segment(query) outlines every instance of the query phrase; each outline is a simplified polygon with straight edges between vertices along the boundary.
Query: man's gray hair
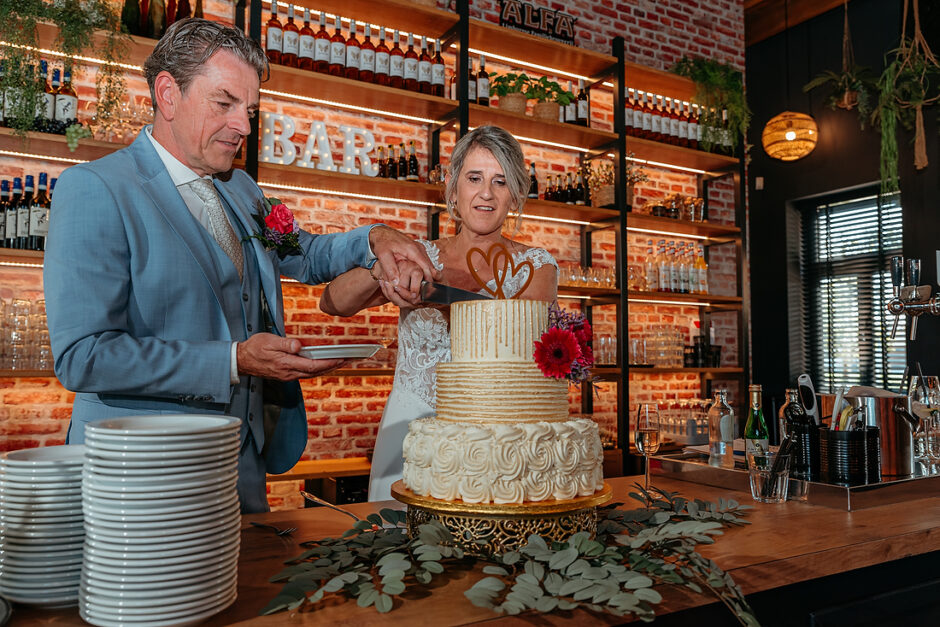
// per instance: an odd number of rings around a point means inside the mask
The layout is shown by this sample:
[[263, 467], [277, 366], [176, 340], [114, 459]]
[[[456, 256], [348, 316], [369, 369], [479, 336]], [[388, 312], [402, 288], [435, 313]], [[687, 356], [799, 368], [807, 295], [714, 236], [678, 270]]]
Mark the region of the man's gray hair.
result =
[[453, 201], [457, 191], [457, 183], [467, 155], [475, 148], [484, 148], [492, 154], [502, 168], [512, 200], [513, 210], [521, 214], [530, 186], [530, 182], [521, 146], [512, 134], [500, 127], [489, 125], [477, 127], [459, 140], [452, 151], [450, 163], [448, 167], [449, 176], [446, 182], [445, 197], [450, 215], [457, 223], [461, 220]]
[[192, 80], [202, 72], [204, 64], [219, 50], [227, 50], [256, 70], [261, 81], [265, 81], [269, 70], [268, 60], [261, 46], [238, 29], [215, 22], [199, 18], [187, 18], [171, 24], [144, 63], [144, 72], [150, 91], [154, 110], [157, 109], [154, 84], [158, 74], [164, 70], [173, 77], [181, 91], [185, 92]]

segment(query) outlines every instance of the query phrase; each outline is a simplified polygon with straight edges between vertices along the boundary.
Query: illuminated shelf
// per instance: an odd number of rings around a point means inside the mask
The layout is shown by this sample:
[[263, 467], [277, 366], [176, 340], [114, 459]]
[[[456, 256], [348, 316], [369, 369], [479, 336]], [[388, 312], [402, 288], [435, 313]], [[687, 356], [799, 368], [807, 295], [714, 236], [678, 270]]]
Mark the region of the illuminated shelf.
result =
[[566, 296], [587, 297], [596, 304], [612, 303], [619, 302], [620, 291], [616, 289], [587, 287], [581, 286], [568, 286], [558, 285], [558, 298], [565, 298]]
[[733, 367], [707, 368], [692, 368], [678, 367], [674, 368], [648, 367], [640, 367], [628, 366], [628, 370], [631, 375], [638, 374], [680, 374], [684, 373], [693, 374], [699, 374], [708, 376], [721, 375], [740, 375], [744, 374], [743, 368]]
[[[458, 15], [451, 11], [415, 4], [406, 0], [384, 0], [380, 3], [373, 0], [302, 0], [294, 3], [296, 8], [303, 7], [311, 8], [311, 13], [325, 12], [329, 14], [355, 19], [360, 25], [364, 22], [370, 22], [376, 30], [381, 26], [391, 29], [396, 29], [437, 39], [458, 22]], [[311, 26], [315, 31], [318, 27], [313, 24], [318, 18], [311, 17]], [[332, 35], [332, 23], [328, 18], [327, 28]], [[265, 0], [263, 12], [269, 12], [269, 4]], [[375, 33], [374, 43], [379, 43]], [[280, 11], [284, 13], [283, 5]], [[300, 25], [302, 25], [302, 11]], [[391, 38], [390, 31], [387, 37]]]
[[499, 108], [470, 104], [470, 125], [476, 127], [488, 124], [493, 124], [503, 127], [514, 135], [582, 149], [586, 151], [607, 145], [618, 140], [618, 136], [613, 133], [576, 125], [549, 121], [543, 121], [524, 114], [504, 111]]
[[15, 134], [11, 128], [0, 128], [0, 150], [53, 157], [70, 160], [72, 162], [88, 161], [100, 158], [118, 149], [126, 147], [126, 144], [120, 143], [100, 141], [89, 138], [81, 139], [75, 151], [70, 151], [66, 142], [66, 137], [61, 135], [37, 132], [28, 132], [25, 139]]
[[597, 75], [616, 64], [616, 57], [569, 45], [508, 28], [501, 27], [478, 19], [470, 19], [469, 27], [471, 48], [521, 61], [527, 61], [572, 74], [589, 77]]
[[0, 265], [16, 265], [20, 266], [26, 264], [40, 268], [43, 262], [44, 251], [23, 250], [0, 248]]
[[[740, 296], [726, 296], [706, 294], [678, 294], [659, 292], [638, 291], [630, 290], [628, 294], [628, 301], [637, 304], [670, 304], [708, 307], [715, 310], [737, 310], [742, 308], [743, 300]], [[657, 301], [649, 303], [643, 301]]]
[[[156, 44], [156, 40], [149, 38], [127, 35], [128, 46], [126, 56], [120, 59], [120, 63], [142, 67], [145, 60], [152, 51]], [[58, 31], [56, 26], [46, 23], [37, 23], [40, 47], [49, 50], [53, 50]], [[105, 31], [96, 31], [93, 37], [94, 50], [101, 49], [107, 38]]]
[[586, 223], [593, 223], [616, 219], [619, 214], [616, 210], [587, 206], [571, 205], [564, 203], [533, 199], [527, 199], [523, 211], [523, 220], [528, 216], [537, 216], [568, 220], [582, 221]]
[[258, 176], [259, 185], [264, 188], [266, 184], [278, 184], [351, 194], [375, 196], [418, 202], [429, 205], [442, 203], [443, 186], [437, 185], [404, 181], [326, 171], [295, 166], [290, 166], [260, 162]]
[[723, 225], [704, 222], [692, 222], [648, 215], [633, 213], [627, 213], [627, 228], [628, 232], [638, 229], [642, 229], [646, 231], [657, 231], [660, 235], [691, 236], [698, 238], [708, 238], [702, 243], [725, 243], [740, 238], [741, 232], [739, 227], [731, 225]]
[[738, 167], [739, 160], [733, 157], [669, 144], [635, 137], [627, 136], [626, 141], [627, 153], [634, 152], [634, 158], [663, 164], [704, 171], [715, 174], [731, 171]]
[[634, 62], [626, 61], [624, 70], [626, 86], [655, 94], [687, 101], [693, 98], [695, 94], [695, 86], [693, 81], [673, 73], [648, 67]]

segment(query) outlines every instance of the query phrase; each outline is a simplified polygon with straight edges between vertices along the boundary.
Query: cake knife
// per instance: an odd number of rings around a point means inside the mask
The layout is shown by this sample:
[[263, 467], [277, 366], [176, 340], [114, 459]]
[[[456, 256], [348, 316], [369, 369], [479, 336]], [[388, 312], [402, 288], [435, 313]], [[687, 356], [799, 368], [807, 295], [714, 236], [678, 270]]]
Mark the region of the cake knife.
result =
[[492, 299], [493, 297], [488, 294], [482, 294], [442, 284], [423, 281], [421, 285], [421, 301], [439, 304], [450, 304], [455, 302], [464, 301]]

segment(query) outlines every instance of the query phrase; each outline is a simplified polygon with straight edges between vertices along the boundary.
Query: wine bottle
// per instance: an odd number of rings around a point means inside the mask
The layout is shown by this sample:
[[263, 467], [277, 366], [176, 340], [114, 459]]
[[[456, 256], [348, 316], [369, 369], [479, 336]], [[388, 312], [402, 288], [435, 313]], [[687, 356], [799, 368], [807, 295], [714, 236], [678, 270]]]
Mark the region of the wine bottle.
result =
[[314, 37], [314, 70], [323, 73], [329, 73], [331, 50], [331, 41], [330, 36], [326, 29], [326, 14], [321, 11], [319, 15], [319, 28]]
[[576, 175], [576, 185], [574, 191], [574, 204], [584, 206], [586, 200], [585, 187], [583, 183], [582, 175], [579, 171]]
[[665, 240], [659, 240], [657, 246], [656, 265], [657, 263], [659, 281], [657, 291], [664, 292], [671, 292], [671, 269], [669, 265], [669, 260], [666, 254]]
[[[0, 90], [0, 126], [5, 127], [7, 126], [7, 107], [8, 105], [6, 95], [6, 90]], [[3, 83], [5, 68], [4, 61], [0, 58], [0, 85], [3, 85]], [[0, 218], [2, 218], [2, 214], [0, 214]]]
[[47, 186], [48, 174], [42, 171], [39, 175], [37, 191], [33, 198], [30, 209], [29, 224], [29, 250], [44, 250], [46, 237], [48, 233], [48, 214], [51, 203], [46, 192]]
[[377, 158], [376, 160], [378, 168], [378, 172], [377, 176], [380, 178], [388, 178], [388, 164], [385, 158], [385, 150], [381, 145], [377, 149]]
[[336, 76], [344, 76], [346, 56], [346, 41], [341, 31], [341, 18], [337, 15], [334, 20], [334, 33], [330, 39], [330, 56], [328, 74]]
[[477, 102], [477, 86], [476, 75], [473, 69], [473, 63], [472, 59], [468, 59], [469, 66], [468, 71], [468, 102], [475, 105]]
[[55, 127], [55, 91], [48, 79], [48, 62], [43, 59], [40, 63], [40, 70], [43, 83], [43, 96], [41, 112], [41, 118], [39, 121], [37, 130], [53, 133], [57, 131]]
[[702, 139], [701, 108], [697, 105], [695, 105], [694, 119], [690, 119], [690, 127], [689, 131], [690, 147], [694, 149], [699, 149]]
[[751, 384], [749, 388], [749, 412], [744, 434], [746, 451], [748, 454], [759, 455], [766, 455], [768, 451], [769, 433], [762, 409], [762, 387], [758, 384]]
[[574, 187], [571, 172], [567, 173], [566, 172], [565, 183], [566, 204], [575, 205], [577, 200], [576, 192]]
[[367, 23], [364, 26], [364, 40], [360, 46], [359, 69], [359, 80], [370, 83], [374, 82], [375, 68], [375, 47], [371, 40], [371, 24]]
[[298, 68], [306, 70], [314, 70], [315, 46], [315, 34], [310, 25], [310, 15], [309, 8], [304, 7], [303, 26], [299, 31], [298, 44]]
[[564, 108], [565, 117], [564, 122], [570, 124], [578, 124], [577, 113], [577, 96], [574, 92], [571, 81], [568, 81], [568, 91], [571, 98], [569, 102]]
[[680, 116], [677, 110], [678, 104], [678, 100], [669, 99], [670, 138], [673, 145], [681, 145], [680, 126]]
[[356, 36], [357, 25], [355, 20], [350, 20], [349, 36], [346, 41], [345, 56], [345, 77], [350, 79], [359, 80], [360, 44]]
[[389, 86], [401, 89], [404, 85], [404, 53], [400, 46], [400, 35], [398, 30], [393, 30], [393, 37], [394, 44], [389, 53]]
[[18, 206], [23, 193], [23, 183], [20, 177], [13, 178], [11, 197], [5, 213], [5, 243], [5, 247], [10, 248], [16, 248], [17, 230]]
[[727, 390], [716, 390], [714, 401], [708, 412], [709, 456], [709, 465], [730, 469], [734, 469], [734, 457], [733, 448], [735, 419], [733, 410], [727, 402]]
[[416, 154], [415, 142], [412, 140], [409, 147], [409, 153], [406, 180], [415, 182], [419, 182], [419, 166]]
[[385, 27], [380, 27], [379, 43], [376, 47], [375, 54], [375, 71], [373, 81], [377, 84], [385, 86], [389, 85], [390, 51], [386, 44], [386, 31]]
[[177, 4], [177, 0], [165, 0], [165, 7], [164, 28], [166, 29], [170, 27], [175, 20]]
[[75, 91], [71, 83], [71, 74], [69, 70], [65, 70], [62, 83], [55, 95], [55, 120], [62, 125], [63, 130], [76, 120], [78, 105], [78, 99]]
[[286, 66], [293, 67], [298, 67], [299, 49], [299, 29], [295, 23], [295, 13], [294, 4], [288, 5], [288, 16], [286, 24], [283, 25], [282, 36], [282, 49], [280, 63]]
[[[283, 40], [283, 27], [277, 15], [278, 6], [277, 2], [272, 2], [271, 9], [271, 16], [266, 25], [266, 54], [270, 63], [280, 63]], [[153, 5], [162, 0], [151, 0], [151, 19], [153, 16]]]
[[[195, 7], [193, 11], [193, 17], [195, 18], [204, 19], [203, 0], [196, 0]], [[53, 184], [56, 179], [52, 179], [52, 183], [50, 185], [50, 191], [52, 190]], [[50, 197], [51, 199], [51, 192]]]
[[549, 201], [556, 201], [556, 194], [555, 189], [551, 175], [548, 175], [546, 181], [546, 187], [544, 195], [544, 200]]
[[413, 33], [409, 33], [407, 41], [407, 49], [404, 54], [403, 59], [403, 84], [405, 89], [414, 92], [418, 91], [418, 64], [419, 58], [414, 49], [414, 37]]
[[444, 97], [445, 93], [445, 78], [446, 70], [444, 61], [441, 52], [441, 41], [439, 39], [435, 41], [435, 53], [432, 60], [431, 73], [431, 94], [440, 97]]
[[125, 0], [122, 10], [121, 18], [121, 22], [129, 34], [134, 35], [140, 35], [141, 17], [141, 9], [139, 0]]
[[174, 22], [187, 18], [192, 17], [192, 9], [189, 0], [178, 0], [175, 16]]
[[708, 281], [708, 266], [705, 260], [702, 245], [697, 245], [696, 258], [694, 264], [697, 271], [696, 274], [698, 282], [697, 289], [697, 293], [702, 294], [709, 294]]
[[25, 184], [22, 197], [17, 207], [17, 235], [15, 248], [19, 249], [28, 249], [29, 235], [29, 219], [34, 189], [34, 179], [33, 175], [25, 175]]
[[634, 117], [634, 112], [635, 94], [634, 90], [631, 88], [626, 90], [624, 107], [625, 111], [625, 131], [628, 136], [635, 136]]
[[778, 420], [779, 436], [780, 440], [788, 436], [792, 436], [791, 432], [793, 425], [804, 425], [809, 423], [809, 418], [799, 399], [799, 389], [788, 389], [785, 392], [787, 400], [778, 412]]
[[6, 235], [6, 212], [9, 204], [10, 190], [10, 180], [2, 180], [0, 183], [0, 248], [7, 248]]
[[583, 78], [578, 80], [579, 91], [577, 95], [577, 124], [588, 128], [590, 119], [590, 109], [588, 96], [584, 86]]
[[395, 155], [395, 149], [393, 145], [389, 143], [387, 151], [387, 178], [397, 180], [398, 178], [398, 160]]
[[642, 101], [640, 105], [640, 112], [642, 123], [637, 136], [646, 139], [652, 139], [652, 114], [653, 112], [650, 103], [651, 94], [645, 91], [642, 95]]
[[684, 102], [679, 102], [679, 146], [688, 147], [690, 146], [689, 139], [689, 116], [687, 110], [688, 103]]
[[485, 69], [485, 57], [480, 54], [479, 63], [479, 70], [476, 75], [476, 92], [477, 104], [484, 106], [490, 106], [490, 95], [489, 91], [490, 87], [489, 75]]
[[647, 254], [644, 261], [644, 273], [647, 291], [657, 291], [659, 282], [658, 273], [658, 267], [656, 263], [655, 250], [653, 240], [647, 240]]
[[418, 35], [418, 45], [421, 51], [418, 57], [417, 72], [417, 82], [418, 92], [425, 94], [431, 94], [431, 78], [432, 58], [429, 54], [427, 48], [427, 39]]
[[399, 155], [397, 171], [397, 180], [403, 181], [408, 180], [408, 165], [404, 143], [402, 142], [399, 146]]
[[561, 174], [557, 174], [555, 177], [555, 196], [554, 201], [567, 204], [568, 200], [567, 190], [564, 185]]
[[530, 180], [530, 186], [528, 191], [527, 198], [532, 199], [539, 199], [538, 183], [536, 175], [536, 171], [534, 162], [530, 164], [529, 172]]

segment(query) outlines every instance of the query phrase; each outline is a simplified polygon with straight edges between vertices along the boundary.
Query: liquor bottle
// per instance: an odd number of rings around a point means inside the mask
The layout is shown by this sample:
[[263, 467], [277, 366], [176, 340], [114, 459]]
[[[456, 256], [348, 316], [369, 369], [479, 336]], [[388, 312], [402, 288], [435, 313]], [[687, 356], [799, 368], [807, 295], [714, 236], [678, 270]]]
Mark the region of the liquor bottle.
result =
[[689, 137], [689, 125], [688, 102], [681, 102], [679, 105], [679, 146], [688, 147], [690, 146]]
[[355, 20], [350, 20], [349, 34], [345, 44], [345, 69], [344, 74], [347, 79], [359, 80], [360, 44], [356, 36], [357, 25]]
[[574, 204], [582, 206], [586, 204], [586, 189], [583, 183], [582, 175], [579, 171], [576, 175], [576, 184], [574, 192]]
[[404, 54], [403, 61], [403, 85], [406, 90], [414, 92], [418, 91], [418, 62], [419, 58], [417, 53], [414, 49], [414, 37], [413, 33], [409, 33], [407, 41], [407, 49]]
[[576, 192], [573, 184], [571, 172], [566, 173], [565, 182], [565, 190], [566, 198], [565, 203], [571, 205], [576, 204]]
[[657, 291], [659, 282], [658, 267], [656, 261], [654, 245], [653, 240], [648, 240], [647, 245], [647, 254], [645, 260], [644, 266], [646, 285], [648, 291]]
[[71, 74], [69, 70], [65, 70], [62, 84], [59, 88], [55, 95], [55, 120], [63, 125], [63, 128], [68, 126], [76, 119], [78, 106], [78, 99], [76, 93], [71, 84]]
[[395, 156], [395, 147], [389, 143], [387, 151], [387, 177], [390, 179], [398, 179], [398, 160]]
[[28, 246], [30, 250], [44, 250], [45, 242], [48, 231], [48, 220], [49, 216], [50, 200], [46, 192], [48, 176], [46, 172], [40, 172], [37, 191], [33, 198], [30, 209], [29, 224], [29, 241]]
[[360, 47], [359, 68], [359, 80], [370, 83], [374, 82], [375, 66], [375, 47], [371, 40], [371, 24], [367, 23], [364, 26], [364, 40]]
[[473, 69], [473, 63], [472, 59], [469, 59], [468, 78], [468, 102], [472, 104], [477, 103], [477, 86], [476, 75]]
[[2, 180], [0, 183], [0, 248], [5, 248], [7, 244], [6, 241], [6, 211], [9, 204], [10, 190], [10, 180]]
[[546, 189], [544, 195], [544, 200], [549, 201], [556, 201], [556, 190], [551, 175], [548, 175], [546, 182]]
[[733, 152], [733, 138], [729, 123], [727, 109], [722, 109], [722, 124], [720, 132], [720, 142], [725, 151], [729, 153]]
[[[271, 63], [280, 63], [283, 40], [283, 27], [277, 15], [278, 6], [277, 2], [272, 2], [271, 11], [271, 16], [266, 25], [266, 55]], [[152, 10], [154, 4], [161, 0], [151, 0], [151, 8]], [[151, 19], [153, 14], [151, 9]]]
[[346, 41], [341, 31], [341, 18], [337, 15], [334, 20], [334, 33], [330, 39], [330, 53], [328, 73], [335, 76], [344, 76], [345, 71], [346, 53]]
[[406, 180], [415, 182], [419, 182], [419, 166], [416, 154], [415, 142], [412, 140], [409, 146], [409, 155], [408, 159]]
[[786, 389], [785, 393], [786, 397], [786, 401], [780, 409], [778, 413], [778, 430], [779, 442], [791, 435], [791, 429], [793, 424], [805, 424], [808, 420], [807, 415], [800, 401], [798, 389]]
[[[204, 19], [203, 4], [203, 0], [196, 0], [195, 7], [193, 11], [193, 17], [195, 18]], [[50, 191], [52, 188], [52, 184], [50, 184]], [[57, 179], [51, 179], [54, 181]], [[51, 192], [50, 197], [51, 199]]]
[[665, 240], [658, 240], [657, 258], [658, 274], [659, 280], [658, 291], [667, 293], [671, 291], [671, 269], [668, 257], [666, 251]]
[[734, 458], [733, 447], [735, 422], [734, 411], [727, 402], [727, 390], [717, 390], [715, 393], [714, 402], [708, 412], [709, 450], [709, 465], [730, 469], [734, 469]]
[[380, 27], [380, 39], [375, 51], [375, 71], [373, 81], [377, 84], [385, 86], [389, 85], [389, 67], [390, 51], [385, 42], [386, 36], [386, 31], [385, 27]]
[[22, 198], [21, 198], [17, 207], [17, 216], [16, 223], [17, 235], [15, 248], [20, 249], [28, 249], [29, 237], [29, 220], [34, 190], [34, 179], [33, 175], [26, 175]]
[[394, 30], [393, 35], [394, 45], [390, 51], [389, 62], [389, 85], [393, 87], [400, 88], [404, 87], [404, 53], [400, 46], [400, 35], [398, 30]]
[[538, 183], [536, 175], [536, 171], [534, 162], [530, 164], [529, 172], [530, 180], [530, 186], [528, 191], [527, 198], [532, 199], [539, 199]]
[[147, 22], [146, 33], [148, 37], [158, 39], [162, 36], [166, 28], [165, 20], [166, 12], [166, 4], [165, 0], [150, 0], [147, 15]]
[[377, 149], [377, 158], [376, 160], [378, 168], [378, 172], [377, 176], [380, 178], [388, 178], [388, 165], [385, 158], [385, 150], [381, 145]]
[[283, 25], [282, 36], [282, 47], [280, 63], [286, 66], [293, 67], [298, 67], [299, 49], [299, 38], [300, 34], [299, 29], [295, 23], [295, 13], [294, 4], [288, 5], [288, 16], [286, 24]]
[[645, 139], [652, 139], [652, 117], [653, 111], [650, 102], [651, 96], [648, 92], [644, 92], [641, 107], [642, 126], [638, 136]]
[[477, 93], [477, 102], [479, 105], [488, 106], [490, 105], [490, 82], [489, 75], [485, 69], [485, 57], [480, 54], [479, 63], [479, 70], [476, 75]]
[[686, 294], [690, 293], [691, 283], [690, 278], [691, 272], [691, 265], [688, 258], [684, 244], [679, 244], [677, 250], [677, 264], [679, 271], [679, 293]]
[[446, 70], [444, 61], [441, 52], [441, 41], [439, 39], [435, 41], [435, 53], [432, 60], [431, 71], [431, 94], [440, 97], [444, 97], [445, 93], [445, 78]]
[[649, 139], [660, 142], [663, 141], [662, 126], [662, 115], [657, 103], [656, 102], [656, 97], [652, 97], [650, 105], [651, 117], [650, 134]]
[[563, 183], [561, 174], [556, 174], [554, 181], [554, 196], [553, 201], [561, 203], [567, 203], [567, 192]]
[[40, 70], [43, 83], [43, 99], [41, 113], [41, 120], [39, 120], [38, 130], [52, 133], [57, 132], [55, 128], [55, 91], [48, 79], [48, 62], [43, 59], [40, 63]]
[[626, 89], [625, 100], [625, 131], [628, 136], [633, 136], [635, 132], [634, 125], [634, 109], [633, 105], [635, 97], [635, 93], [633, 89]]
[[668, 112], [669, 110], [670, 132], [670, 142], [674, 145], [681, 145], [680, 134], [680, 117], [677, 110], [678, 100], [668, 99], [669, 103]]
[[571, 98], [569, 102], [564, 108], [565, 122], [571, 124], [578, 124], [577, 113], [577, 97], [573, 90], [571, 80], [568, 83], [568, 91]]
[[54, 190], [57, 180], [57, 178], [52, 178], [50, 182], [49, 188], [49, 192], [50, 202], [53, 195]]
[[313, 69], [318, 72], [325, 73], [329, 73], [331, 49], [331, 43], [330, 36], [326, 29], [326, 14], [321, 11], [319, 15], [319, 29], [314, 35], [314, 64]]
[[577, 95], [577, 124], [583, 126], [588, 127], [590, 124], [590, 109], [588, 95], [584, 87], [583, 79], [579, 79], [578, 84], [579, 91]]
[[744, 434], [746, 454], [765, 455], [768, 451], [769, 433], [762, 409], [762, 387], [758, 384], [751, 384], [749, 388], [749, 411]]
[[12, 193], [5, 214], [5, 238], [7, 248], [16, 248], [17, 232], [18, 206], [23, 194], [23, 185], [21, 177], [14, 177], [12, 185]]
[[690, 147], [697, 150], [701, 144], [702, 138], [701, 111], [699, 105], [694, 105], [694, 116], [690, 120], [689, 136], [690, 142]]
[[175, 19], [177, 3], [177, 0], [166, 0], [165, 13], [164, 21], [165, 29], [170, 27], [173, 23]]
[[408, 162], [406, 156], [405, 146], [403, 142], [399, 146], [399, 153], [397, 175], [398, 173], [397, 180], [403, 181], [408, 180]]
[[129, 34], [134, 35], [140, 35], [141, 17], [141, 9], [139, 0], [125, 0], [122, 10], [121, 18], [121, 22]]
[[702, 246], [698, 245], [694, 264], [697, 271], [697, 277], [698, 281], [697, 292], [700, 294], [708, 294], [709, 290], [708, 285], [708, 266], [705, 260]]
[[[0, 90], [0, 126], [4, 127], [7, 126], [6, 111], [7, 104], [5, 94], [6, 90]], [[0, 85], [3, 85], [4, 73], [4, 61], [0, 58]], [[0, 218], [2, 218], [1, 214]]]
[[455, 67], [454, 71], [450, 72], [449, 87], [449, 98], [452, 100], [457, 100], [457, 72]]
[[304, 8], [303, 25], [299, 32], [298, 43], [298, 68], [306, 70], [314, 70], [315, 46], [315, 34], [310, 25], [310, 15], [309, 8]]
[[187, 18], [192, 17], [192, 9], [189, 0], [178, 0], [175, 16], [174, 22]]
[[431, 94], [431, 77], [432, 57], [428, 54], [427, 47], [427, 40], [421, 36], [418, 36], [418, 46], [421, 51], [418, 57], [417, 70], [417, 88], [420, 93]]

